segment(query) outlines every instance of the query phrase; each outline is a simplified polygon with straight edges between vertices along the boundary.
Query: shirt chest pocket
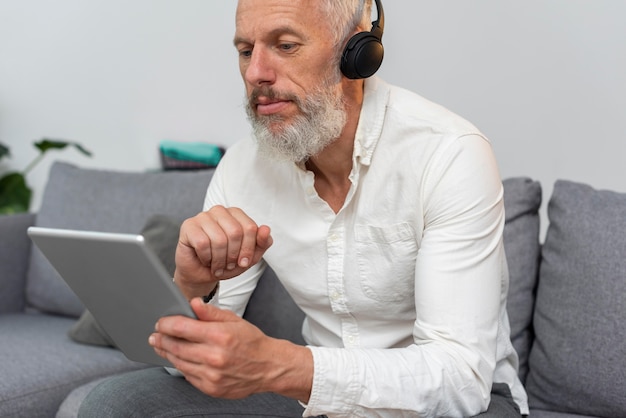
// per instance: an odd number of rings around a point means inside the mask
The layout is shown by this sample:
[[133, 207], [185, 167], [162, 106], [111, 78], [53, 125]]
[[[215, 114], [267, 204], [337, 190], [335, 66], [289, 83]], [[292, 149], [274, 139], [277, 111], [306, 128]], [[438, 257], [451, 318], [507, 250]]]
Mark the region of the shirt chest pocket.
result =
[[371, 299], [383, 302], [392, 302], [414, 298], [415, 265], [418, 249], [414, 228], [407, 222], [385, 226], [355, 225], [356, 254], [361, 286], [365, 295]]

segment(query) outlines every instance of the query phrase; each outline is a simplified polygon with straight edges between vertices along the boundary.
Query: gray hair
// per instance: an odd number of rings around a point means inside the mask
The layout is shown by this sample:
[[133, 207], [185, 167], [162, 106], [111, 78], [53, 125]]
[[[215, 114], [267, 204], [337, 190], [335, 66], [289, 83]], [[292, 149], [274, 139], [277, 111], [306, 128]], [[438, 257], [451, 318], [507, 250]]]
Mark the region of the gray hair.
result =
[[371, 29], [371, 14], [372, 0], [319, 0], [322, 9], [327, 17], [327, 23], [331, 30], [331, 35], [337, 49], [342, 50], [349, 36], [357, 29], [365, 31]]

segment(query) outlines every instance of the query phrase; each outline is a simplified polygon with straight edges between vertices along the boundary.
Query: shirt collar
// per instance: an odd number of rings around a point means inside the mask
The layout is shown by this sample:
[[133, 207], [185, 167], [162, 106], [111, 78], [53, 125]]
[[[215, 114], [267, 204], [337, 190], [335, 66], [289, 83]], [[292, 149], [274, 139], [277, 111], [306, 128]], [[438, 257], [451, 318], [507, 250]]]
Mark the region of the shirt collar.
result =
[[[374, 76], [364, 81], [364, 97], [354, 141], [353, 159], [354, 165], [360, 164], [370, 166], [372, 155], [382, 133], [383, 124], [390, 93], [390, 86], [380, 78]], [[304, 161], [296, 164], [302, 171], [307, 171]]]
[[383, 124], [390, 93], [389, 85], [381, 79], [377, 77], [372, 77], [365, 80], [364, 87], [364, 98], [355, 137], [353, 157], [355, 164], [358, 163], [365, 165], [369, 165], [375, 148], [382, 133]]

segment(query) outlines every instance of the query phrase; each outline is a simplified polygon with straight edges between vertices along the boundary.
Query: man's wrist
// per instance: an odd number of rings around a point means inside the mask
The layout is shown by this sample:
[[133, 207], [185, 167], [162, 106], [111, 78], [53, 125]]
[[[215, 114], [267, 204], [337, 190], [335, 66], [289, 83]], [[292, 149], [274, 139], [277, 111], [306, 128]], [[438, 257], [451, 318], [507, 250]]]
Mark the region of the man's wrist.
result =
[[273, 357], [279, 363], [274, 365], [272, 372], [268, 373], [270, 377], [269, 382], [267, 387], [268, 391], [277, 393], [297, 400], [305, 404], [309, 404], [313, 384], [314, 366], [313, 355], [309, 347], [297, 345], [288, 341], [272, 339], [274, 345], [272, 349], [266, 351], [274, 353]]
[[172, 280], [178, 287], [185, 297], [189, 300], [199, 297], [204, 300], [208, 297], [209, 301], [217, 293], [219, 286], [219, 280], [218, 282], [199, 284], [186, 284], [183, 280], [177, 279], [175, 275]]

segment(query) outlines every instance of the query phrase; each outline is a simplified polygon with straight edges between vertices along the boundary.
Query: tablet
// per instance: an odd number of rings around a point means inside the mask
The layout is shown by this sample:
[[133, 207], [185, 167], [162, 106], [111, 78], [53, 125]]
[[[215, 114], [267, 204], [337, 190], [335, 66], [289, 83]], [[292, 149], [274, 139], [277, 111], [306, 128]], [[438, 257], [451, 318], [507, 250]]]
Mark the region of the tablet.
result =
[[170, 315], [184, 315], [195, 318], [189, 303], [179, 290], [156, 255], [149, 249], [142, 235], [81, 231], [35, 227], [29, 227], [28, 235], [123, 353], [131, 360], [154, 365], [172, 366], [167, 360], [157, 355], [148, 342], [149, 335], [154, 332], [154, 326], [159, 318]]

